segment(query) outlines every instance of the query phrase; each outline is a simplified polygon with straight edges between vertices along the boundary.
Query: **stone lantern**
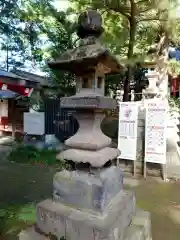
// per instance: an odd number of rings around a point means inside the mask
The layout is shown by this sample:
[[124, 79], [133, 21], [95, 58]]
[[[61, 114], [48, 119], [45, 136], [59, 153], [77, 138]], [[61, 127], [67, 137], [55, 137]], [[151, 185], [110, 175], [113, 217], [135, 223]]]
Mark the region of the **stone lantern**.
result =
[[103, 119], [105, 110], [116, 108], [116, 100], [104, 96], [105, 74], [114, 74], [124, 70], [124, 66], [119, 63], [115, 57], [111, 55], [109, 51], [102, 46], [97, 37], [102, 33], [101, 16], [96, 11], [90, 10], [81, 14], [79, 18], [78, 35], [81, 37], [80, 46], [76, 48], [67, 51], [58, 59], [49, 63], [50, 67], [57, 70], [62, 69], [73, 72], [76, 76], [76, 94], [71, 97], [65, 97], [61, 99], [61, 107], [72, 109], [72, 108], [76, 110], [75, 116], [79, 123], [79, 129], [77, 133], [66, 141], [65, 143], [70, 149], [63, 152], [58, 155], [58, 158], [68, 160], [75, 163], [76, 167], [80, 163], [89, 164], [90, 168], [99, 167], [103, 167], [108, 162], [117, 158], [119, 154], [119, 150], [108, 147], [111, 143], [111, 139], [103, 134], [101, 130], [101, 122]]
[[[116, 108], [116, 100], [104, 96], [104, 80], [106, 74], [116, 74], [125, 69], [110, 52], [102, 46], [98, 39], [103, 30], [101, 23], [101, 17], [96, 11], [88, 10], [80, 15], [78, 28], [77, 32], [81, 39], [79, 47], [67, 51], [59, 58], [49, 63], [50, 68], [58, 70], [65, 70], [73, 72], [76, 76], [76, 95], [69, 97], [65, 97], [61, 99], [61, 107], [75, 110], [75, 116], [79, 123], [79, 129], [76, 134], [68, 139], [65, 143], [69, 148], [57, 156], [59, 160], [63, 159], [68, 161], [73, 165], [73, 170], [66, 170], [56, 173], [53, 180], [53, 199], [48, 199], [42, 202], [37, 205], [37, 222], [36, 226], [28, 231], [21, 233], [20, 239], [27, 239], [25, 236], [29, 239], [48, 239], [48, 236], [52, 235], [59, 239], [64, 236], [67, 240], [132, 240], [150, 240], [150, 232], [149, 228], [139, 232], [139, 227], [132, 226], [132, 219], [138, 217], [136, 211], [134, 193], [123, 190], [123, 177], [121, 169], [114, 162], [120, 154], [120, 150], [110, 147], [111, 141], [101, 130], [101, 122], [104, 117], [105, 110]], [[149, 215], [145, 214], [140, 224], [144, 226], [145, 222], [150, 226]], [[135, 236], [145, 236], [143, 239]], [[132, 238], [128, 236], [133, 233]]]

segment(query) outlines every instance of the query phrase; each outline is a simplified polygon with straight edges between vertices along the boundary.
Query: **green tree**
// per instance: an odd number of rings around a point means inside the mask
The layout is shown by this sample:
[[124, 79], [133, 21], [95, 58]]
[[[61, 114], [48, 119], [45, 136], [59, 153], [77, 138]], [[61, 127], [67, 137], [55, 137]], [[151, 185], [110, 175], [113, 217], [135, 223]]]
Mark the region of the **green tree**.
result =
[[[142, 45], [141, 38], [144, 43], [151, 38], [151, 39], [156, 40], [157, 36], [157, 28], [159, 31], [160, 25], [165, 27], [164, 28], [161, 32], [162, 36], [160, 36], [160, 40], [165, 32], [166, 34], [165, 28], [169, 19], [169, 10], [173, 2], [173, 8], [175, 8], [176, 1], [171, 2], [167, 0], [122, 0], [124, 1], [116, 0], [103, 0], [105, 1], [93, 0], [90, 1], [86, 0], [71, 0], [74, 4], [75, 12], [85, 8], [90, 7], [98, 9], [102, 12], [108, 12], [112, 20], [115, 14], [120, 21], [113, 22], [114, 26], [113, 31], [117, 28], [117, 24], [119, 27], [119, 32], [129, 32], [124, 36], [127, 36], [128, 41], [124, 41], [124, 48], [123, 52], [126, 53], [128, 70], [127, 77], [124, 83], [124, 101], [128, 100], [129, 85], [133, 75], [133, 68], [132, 64], [139, 61], [134, 59], [137, 55], [139, 53], [138, 51]], [[107, 20], [105, 24], [105, 28], [107, 22], [107, 29], [109, 24]], [[117, 45], [119, 42], [117, 37], [117, 39]], [[150, 35], [146, 32], [149, 31]], [[119, 37], [121, 38], [120, 33]], [[121, 25], [119, 26], [119, 22]], [[143, 39], [142, 37], [143, 32]]]
[[53, 5], [53, 0], [27, 0], [19, 1], [17, 5], [13, 1], [5, 0], [0, 2], [2, 19], [0, 21], [1, 25], [0, 30], [1, 35], [0, 39], [2, 52], [5, 57], [1, 63], [1, 67], [7, 70], [9, 70], [14, 67], [26, 68], [26, 70], [31, 69], [41, 68], [42, 71], [51, 77], [52, 83], [57, 85], [59, 90], [58, 95], [68, 95], [73, 93], [74, 87], [74, 77], [71, 73], [52, 71], [48, 68], [47, 62], [51, 59], [57, 58], [64, 51], [69, 48], [73, 48], [76, 40], [76, 35], [74, 35], [76, 25], [69, 20], [69, 16], [67, 12], [58, 11]]
[[[2, 52], [5, 56], [5, 60], [1, 60], [1, 67], [7, 70], [16, 64], [16, 65], [20, 65], [20, 62], [23, 61], [21, 58], [22, 53], [23, 49], [22, 45], [21, 30], [19, 25], [20, 21], [17, 17], [17, 13], [19, 8], [19, 6], [16, 1], [10, 0], [2, 0], [0, 3], [0, 13], [1, 17], [0, 22], [0, 34], [1, 34], [0, 38], [1, 50]], [[15, 60], [15, 56], [16, 54], [16, 58]], [[2, 58], [2, 53], [1, 56]]]
[[74, 34], [76, 25], [70, 21], [67, 13], [57, 10], [52, 4], [53, 1], [49, 0], [28, 0], [20, 11], [20, 15], [22, 20], [26, 27], [24, 33], [24, 37], [28, 43], [30, 47], [30, 52], [31, 60], [35, 65], [39, 65], [43, 72], [47, 73], [52, 79], [53, 84], [58, 85], [58, 91], [57, 95], [61, 96], [66, 95], [72, 94], [74, 90], [74, 76], [67, 72], [55, 71], [51, 71], [48, 67], [47, 63], [50, 59], [54, 59], [60, 56], [62, 52], [63, 52], [69, 48], [73, 48], [76, 40]]

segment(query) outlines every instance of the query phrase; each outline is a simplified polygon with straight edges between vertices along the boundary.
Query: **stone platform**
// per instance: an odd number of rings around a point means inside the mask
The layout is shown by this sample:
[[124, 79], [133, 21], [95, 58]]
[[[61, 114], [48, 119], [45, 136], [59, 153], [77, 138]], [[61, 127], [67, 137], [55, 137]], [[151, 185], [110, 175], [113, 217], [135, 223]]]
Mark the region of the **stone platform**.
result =
[[[141, 210], [137, 209], [135, 214], [133, 218], [132, 219], [131, 223], [127, 228], [124, 233], [123, 236], [119, 237], [117, 236], [116, 238], [116, 230], [114, 230], [114, 235], [109, 239], [114, 240], [114, 239], [121, 240], [152, 240], [151, 231], [151, 222], [150, 215], [148, 212]], [[36, 232], [34, 226], [30, 228], [21, 232], [19, 236], [19, 240], [48, 240], [50, 236], [41, 234]], [[81, 237], [80, 234], [77, 239], [77, 234], [75, 235], [74, 236], [73, 240], [94, 240], [98, 239], [97, 236], [94, 231], [91, 235], [90, 232], [86, 229], [84, 229], [84, 233], [85, 235]], [[79, 233], [77, 227], [76, 232], [77, 233]], [[103, 240], [107, 240], [107, 238], [103, 238]], [[65, 223], [68, 224], [68, 222]]]
[[134, 194], [131, 192], [126, 192], [122, 191], [119, 195], [116, 196], [111, 204], [106, 211], [101, 214], [97, 212], [91, 213], [67, 206], [58, 202], [55, 202], [49, 199], [42, 202], [37, 205], [37, 226], [43, 233], [48, 234], [50, 233], [54, 235], [59, 238], [67, 235], [67, 240], [79, 240], [92, 239], [93, 234], [97, 240], [104, 239], [111, 240], [121, 239], [123, 235], [125, 230], [130, 224], [133, 217], [135, 213], [135, 206], [136, 204]]
[[120, 168], [116, 166], [111, 166], [91, 173], [78, 170], [74, 171], [68, 171], [66, 170], [56, 173], [53, 180], [53, 199], [48, 199], [37, 204], [37, 219], [35, 227], [20, 233], [20, 240], [48, 239], [48, 236], [53, 236], [59, 239], [65, 236], [67, 240], [135, 240], [150, 240], [151, 229], [150, 227], [151, 223], [149, 214], [142, 211], [136, 211], [136, 199], [134, 193], [130, 191], [124, 191], [123, 186], [123, 174]]

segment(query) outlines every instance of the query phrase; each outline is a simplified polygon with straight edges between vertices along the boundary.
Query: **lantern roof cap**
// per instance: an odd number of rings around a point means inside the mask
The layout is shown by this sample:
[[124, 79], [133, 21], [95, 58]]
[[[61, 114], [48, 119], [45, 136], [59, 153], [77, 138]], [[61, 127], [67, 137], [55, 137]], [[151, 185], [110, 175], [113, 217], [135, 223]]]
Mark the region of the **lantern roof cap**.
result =
[[[92, 41], [86, 44], [82, 44], [78, 47], [73, 49], [68, 50], [65, 52], [58, 58], [48, 63], [49, 67], [53, 69], [60, 70], [67, 70], [76, 74], [80, 74], [79, 72], [80, 70], [83, 75], [83, 70], [88, 71], [93, 71], [93, 70], [97, 65], [99, 63], [103, 64], [106, 68], [106, 69], [110, 69], [105, 73], [108, 74], [115, 74], [120, 72], [125, 68], [123, 64], [120, 64], [120, 63], [117, 58], [110, 53], [110, 51], [103, 47], [101, 43], [100, 42], [96, 40], [88, 39], [90, 41]], [[87, 41], [87, 40], [86, 38], [85, 40], [81, 40], [83, 41]]]

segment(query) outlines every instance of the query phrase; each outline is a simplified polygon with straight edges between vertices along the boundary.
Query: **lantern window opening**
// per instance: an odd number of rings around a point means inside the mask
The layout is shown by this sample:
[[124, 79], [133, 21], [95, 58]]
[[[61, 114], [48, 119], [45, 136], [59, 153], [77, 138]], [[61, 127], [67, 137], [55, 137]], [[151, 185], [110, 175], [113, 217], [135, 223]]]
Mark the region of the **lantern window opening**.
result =
[[89, 75], [88, 77], [83, 77], [82, 80], [82, 88], [83, 88], [87, 89], [92, 88], [92, 79]]
[[97, 82], [97, 88], [101, 89], [102, 88], [103, 78], [99, 76], [98, 75]]

